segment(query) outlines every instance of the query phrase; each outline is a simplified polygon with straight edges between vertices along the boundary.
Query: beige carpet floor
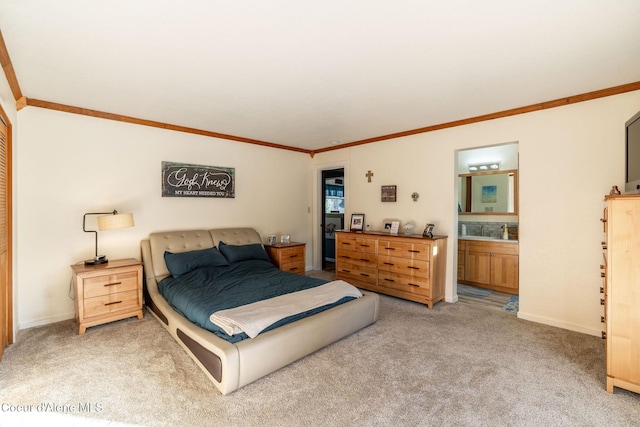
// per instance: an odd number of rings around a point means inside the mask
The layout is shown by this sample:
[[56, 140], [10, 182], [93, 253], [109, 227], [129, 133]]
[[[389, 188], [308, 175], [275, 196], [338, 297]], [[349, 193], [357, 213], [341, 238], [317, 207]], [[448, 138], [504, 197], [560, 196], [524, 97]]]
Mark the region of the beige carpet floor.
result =
[[620, 389], [613, 394], [606, 393], [604, 346], [600, 338], [524, 321], [513, 315], [468, 304], [438, 303], [434, 308], [382, 295], [379, 322], [226, 396], [221, 395], [156, 320], [147, 311], [143, 320], [130, 319], [92, 328], [80, 337], [72, 320], [18, 332], [17, 342], [6, 349], [0, 368], [0, 425], [73, 425], [218, 426], [637, 426], [640, 422], [640, 395]]

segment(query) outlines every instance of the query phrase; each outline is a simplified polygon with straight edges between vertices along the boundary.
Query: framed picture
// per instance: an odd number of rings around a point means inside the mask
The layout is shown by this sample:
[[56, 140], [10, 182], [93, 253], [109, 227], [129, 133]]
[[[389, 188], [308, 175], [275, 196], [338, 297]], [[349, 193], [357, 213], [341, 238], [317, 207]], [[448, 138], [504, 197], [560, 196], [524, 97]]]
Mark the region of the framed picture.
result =
[[400, 228], [401, 225], [400, 220], [396, 219], [384, 219], [383, 222], [383, 231], [387, 232], [391, 232], [392, 227], [394, 222], [398, 222], [398, 227]]
[[351, 217], [350, 230], [353, 231], [363, 231], [364, 229], [364, 214], [352, 214]]
[[396, 202], [397, 185], [384, 185], [382, 186], [381, 187], [381, 201], [384, 202]]
[[424, 233], [423, 231], [423, 236], [426, 237], [432, 238], [433, 236], [433, 232], [435, 225], [430, 223], [428, 223], [425, 228]]

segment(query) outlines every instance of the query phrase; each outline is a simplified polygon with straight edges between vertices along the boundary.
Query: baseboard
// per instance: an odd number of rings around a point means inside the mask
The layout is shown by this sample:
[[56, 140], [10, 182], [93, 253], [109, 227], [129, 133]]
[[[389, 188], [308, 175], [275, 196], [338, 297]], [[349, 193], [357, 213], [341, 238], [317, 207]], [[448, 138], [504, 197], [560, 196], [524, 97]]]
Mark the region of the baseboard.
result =
[[75, 318], [75, 312], [71, 313], [63, 314], [39, 319], [26, 322], [20, 322], [18, 325], [18, 330], [28, 329], [34, 327], [46, 325]]
[[594, 336], [601, 337], [602, 333], [602, 330], [594, 329], [586, 327], [585, 326], [563, 321], [557, 319], [545, 317], [523, 312], [520, 310], [517, 314], [517, 318], [521, 319], [543, 324], [564, 329], [586, 334]]

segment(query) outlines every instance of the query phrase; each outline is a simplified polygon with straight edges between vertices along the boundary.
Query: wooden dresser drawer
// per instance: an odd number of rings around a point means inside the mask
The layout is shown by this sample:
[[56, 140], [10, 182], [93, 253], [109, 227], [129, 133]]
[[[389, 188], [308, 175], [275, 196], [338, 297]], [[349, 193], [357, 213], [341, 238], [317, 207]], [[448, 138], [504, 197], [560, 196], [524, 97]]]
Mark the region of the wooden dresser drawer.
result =
[[344, 249], [353, 251], [373, 254], [377, 254], [377, 240], [368, 238], [358, 237], [354, 235], [348, 235], [344, 236], [340, 236], [337, 242], [337, 250]]
[[135, 310], [141, 306], [138, 296], [138, 293], [136, 289], [128, 291], [115, 293], [85, 299], [84, 304], [84, 318], [90, 320], [89, 318], [106, 314], [115, 313], [120, 311]]
[[380, 240], [378, 253], [382, 255], [400, 257], [420, 260], [429, 261], [430, 253], [430, 246], [426, 244], [394, 241], [384, 240]]
[[348, 263], [340, 263], [336, 271], [337, 277], [348, 280], [352, 279], [371, 284], [375, 285], [377, 281], [378, 272], [375, 266], [369, 268], [356, 265]]
[[350, 250], [340, 249], [337, 252], [336, 261], [343, 262], [364, 267], [377, 268], [377, 255], [369, 253], [359, 252]]
[[84, 285], [84, 297], [88, 298], [137, 289], [138, 283], [138, 275], [136, 271], [129, 271], [129, 272], [93, 277], [88, 278], [83, 281]]
[[430, 291], [430, 285], [429, 281], [418, 277], [396, 273], [385, 271], [379, 271], [379, 285], [407, 292], [410, 292], [422, 295], [429, 295]]
[[418, 277], [429, 278], [429, 261], [424, 261], [416, 260], [386, 256], [378, 256], [378, 269], [381, 271], [388, 271]]

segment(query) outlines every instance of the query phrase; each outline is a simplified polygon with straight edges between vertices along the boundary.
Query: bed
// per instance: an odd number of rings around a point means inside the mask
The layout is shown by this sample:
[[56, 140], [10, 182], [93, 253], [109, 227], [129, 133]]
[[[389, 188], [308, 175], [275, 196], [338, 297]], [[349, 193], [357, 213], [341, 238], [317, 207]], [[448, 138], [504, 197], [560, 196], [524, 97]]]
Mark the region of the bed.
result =
[[164, 286], [172, 277], [165, 259], [165, 253], [178, 254], [218, 247], [225, 244], [235, 248], [249, 247], [263, 244], [259, 233], [251, 228], [226, 228], [205, 230], [181, 230], [153, 233], [148, 238], [141, 241], [141, 249], [145, 280], [145, 303], [153, 314], [203, 371], [221, 393], [225, 395], [353, 333], [377, 321], [379, 310], [379, 296], [374, 293], [361, 291], [362, 297], [339, 302], [329, 308], [261, 333], [254, 337], [231, 342], [211, 330], [190, 321], [182, 311], [173, 308], [160, 292], [158, 285]]

